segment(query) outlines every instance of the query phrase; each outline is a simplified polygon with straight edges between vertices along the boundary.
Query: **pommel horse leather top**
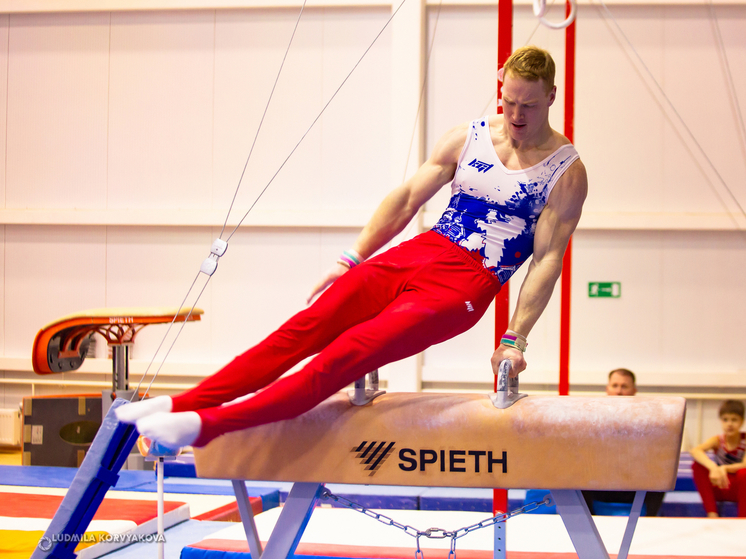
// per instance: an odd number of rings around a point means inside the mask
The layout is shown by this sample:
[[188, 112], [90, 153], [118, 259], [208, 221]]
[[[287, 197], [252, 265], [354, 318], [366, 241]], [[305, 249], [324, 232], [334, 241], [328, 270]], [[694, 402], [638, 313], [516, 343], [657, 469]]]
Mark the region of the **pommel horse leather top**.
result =
[[198, 321], [204, 310], [194, 308], [190, 315], [189, 309], [182, 309], [158, 307], [138, 307], [134, 308], [104, 308], [87, 310], [60, 318], [44, 326], [36, 335], [32, 353], [33, 370], [38, 374], [48, 374], [64, 372], [78, 369], [84, 361], [91, 333], [99, 333], [111, 344], [121, 345], [133, 342], [137, 333], [148, 324], [171, 323], [176, 315], [176, 322], [188, 321]]
[[683, 430], [685, 401], [678, 397], [578, 397], [534, 396], [520, 400], [506, 410], [496, 409], [486, 394], [387, 393], [364, 407], [353, 406], [346, 395], [338, 394], [297, 418], [223, 435], [194, 454], [198, 476], [212, 478], [327, 483], [459, 487], [667, 491], [674, 488]]

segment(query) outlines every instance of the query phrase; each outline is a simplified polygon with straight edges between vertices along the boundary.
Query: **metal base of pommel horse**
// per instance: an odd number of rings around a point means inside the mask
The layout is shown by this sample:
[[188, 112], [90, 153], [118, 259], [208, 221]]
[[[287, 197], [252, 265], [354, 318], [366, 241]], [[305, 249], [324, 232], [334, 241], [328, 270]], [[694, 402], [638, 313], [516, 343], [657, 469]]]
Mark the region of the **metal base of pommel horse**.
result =
[[[269, 559], [292, 559], [316, 505], [326, 492], [323, 483], [294, 482], [274, 529], [264, 549], [262, 548], [244, 480], [232, 480], [242, 521], [252, 558]], [[611, 559], [607, 551], [580, 490], [551, 490], [551, 495], [576, 550], [579, 559]], [[637, 491], [617, 559], [627, 559], [632, 539], [642, 508], [646, 491]], [[505, 531], [498, 528], [501, 524], [495, 524], [495, 545], [493, 551], [493, 559], [505, 559], [507, 555]]]

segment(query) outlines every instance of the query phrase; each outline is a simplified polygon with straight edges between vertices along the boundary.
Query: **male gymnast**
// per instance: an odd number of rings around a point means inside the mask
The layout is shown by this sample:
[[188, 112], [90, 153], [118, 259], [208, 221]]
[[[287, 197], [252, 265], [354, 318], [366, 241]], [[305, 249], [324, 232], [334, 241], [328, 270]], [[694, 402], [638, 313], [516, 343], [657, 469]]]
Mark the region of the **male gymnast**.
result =
[[[554, 61], [549, 53], [531, 45], [515, 51], [503, 67], [502, 115], [494, 115], [456, 126], [439, 139], [429, 159], [413, 175], [384, 199], [349, 251], [344, 251], [337, 263], [315, 287], [309, 300], [319, 298], [258, 344], [195, 387], [177, 396], [161, 396], [117, 408], [119, 421], [136, 424], [141, 434], [170, 447], [203, 446], [223, 433], [299, 416], [373, 369], [420, 352], [474, 327], [504, 283], [533, 254], [508, 328], [490, 360], [495, 374], [502, 359], [511, 359], [514, 375], [526, 369], [524, 354], [529, 333], [547, 305], [561, 271], [564, 252], [580, 218], [587, 191], [586, 170], [568, 139], [550, 127], [548, 115], [556, 96]], [[452, 196], [447, 209], [433, 229], [373, 257], [408, 224], [422, 206], [446, 183], [451, 183]], [[303, 359], [316, 355], [303, 368], [291, 375], [279, 377]]]

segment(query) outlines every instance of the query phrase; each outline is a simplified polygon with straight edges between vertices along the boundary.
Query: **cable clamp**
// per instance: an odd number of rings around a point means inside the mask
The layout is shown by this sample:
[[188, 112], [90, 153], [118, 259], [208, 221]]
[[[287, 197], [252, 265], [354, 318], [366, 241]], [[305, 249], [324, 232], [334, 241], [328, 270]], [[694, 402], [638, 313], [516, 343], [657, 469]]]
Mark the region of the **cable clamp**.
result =
[[219, 257], [223, 256], [225, 254], [228, 245], [227, 242], [219, 238], [216, 238], [211, 247], [211, 253]]
[[224, 255], [227, 249], [227, 242], [218, 238], [213, 243], [211, 247], [211, 254], [201, 263], [200, 272], [209, 276], [213, 275], [217, 268], [219, 258]]

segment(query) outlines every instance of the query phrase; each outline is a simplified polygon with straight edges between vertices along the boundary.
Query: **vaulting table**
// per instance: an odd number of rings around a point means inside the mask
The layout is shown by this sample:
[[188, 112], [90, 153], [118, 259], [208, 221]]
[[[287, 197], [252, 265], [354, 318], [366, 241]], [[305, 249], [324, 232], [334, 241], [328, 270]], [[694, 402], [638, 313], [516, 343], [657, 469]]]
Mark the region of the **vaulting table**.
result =
[[79, 369], [86, 358], [91, 336], [96, 333], [102, 335], [112, 349], [112, 389], [103, 391], [102, 411], [105, 418], [112, 401], [112, 394], [127, 400], [131, 399], [133, 392], [129, 387], [129, 347], [134, 343], [136, 335], [147, 325], [200, 320], [204, 310], [195, 308], [190, 314], [190, 308], [182, 309], [163, 307], [128, 307], [124, 308], [102, 308], [83, 311], [60, 318], [44, 326], [35, 337], [32, 354], [33, 371], [41, 375], [67, 372]]

